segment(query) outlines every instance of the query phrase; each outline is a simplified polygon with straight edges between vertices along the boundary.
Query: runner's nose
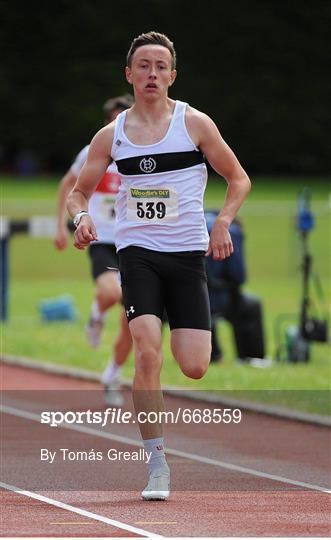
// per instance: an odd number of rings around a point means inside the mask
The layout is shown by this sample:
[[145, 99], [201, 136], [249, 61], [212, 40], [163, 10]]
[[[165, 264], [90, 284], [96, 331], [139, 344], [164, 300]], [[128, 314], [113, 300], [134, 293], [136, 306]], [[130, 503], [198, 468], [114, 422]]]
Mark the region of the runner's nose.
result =
[[156, 79], [157, 75], [156, 74], [156, 68], [155, 66], [151, 66], [149, 76], [149, 78]]

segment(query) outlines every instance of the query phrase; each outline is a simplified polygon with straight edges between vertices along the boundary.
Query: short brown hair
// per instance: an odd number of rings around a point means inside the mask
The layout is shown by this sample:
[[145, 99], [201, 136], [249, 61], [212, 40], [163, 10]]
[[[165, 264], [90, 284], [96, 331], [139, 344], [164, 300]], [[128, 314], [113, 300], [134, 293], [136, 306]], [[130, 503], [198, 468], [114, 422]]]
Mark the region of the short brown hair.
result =
[[103, 111], [105, 120], [109, 120], [113, 111], [119, 109], [125, 110], [131, 107], [134, 103], [134, 99], [132, 95], [128, 93], [109, 99], [103, 104]]
[[127, 64], [130, 68], [132, 60], [132, 57], [135, 51], [140, 47], [146, 45], [159, 45], [165, 47], [169, 50], [171, 54], [172, 64], [171, 68], [174, 69], [176, 68], [176, 54], [173, 42], [164, 34], [153, 31], [149, 31], [151, 32], [141, 34], [132, 41], [129, 51], [127, 55]]

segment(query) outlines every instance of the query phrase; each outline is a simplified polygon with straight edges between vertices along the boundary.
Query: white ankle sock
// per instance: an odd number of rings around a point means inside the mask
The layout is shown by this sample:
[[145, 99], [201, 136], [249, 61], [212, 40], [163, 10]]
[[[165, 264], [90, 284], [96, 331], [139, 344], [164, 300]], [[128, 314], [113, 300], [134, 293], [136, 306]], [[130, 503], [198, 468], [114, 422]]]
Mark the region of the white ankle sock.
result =
[[170, 470], [166, 461], [164, 449], [164, 437], [159, 438], [143, 440], [144, 447], [146, 452], [151, 453], [151, 457], [148, 464], [150, 472], [152, 472], [157, 469], [165, 469], [168, 471]]
[[103, 373], [101, 379], [102, 384], [106, 385], [107, 384], [111, 383], [112, 381], [120, 376], [122, 370], [121, 366], [117, 365], [114, 360], [110, 360]]
[[95, 301], [94, 301], [91, 307], [91, 318], [94, 320], [99, 320], [103, 321], [105, 319], [107, 312], [101, 312], [99, 308], [98, 303]]

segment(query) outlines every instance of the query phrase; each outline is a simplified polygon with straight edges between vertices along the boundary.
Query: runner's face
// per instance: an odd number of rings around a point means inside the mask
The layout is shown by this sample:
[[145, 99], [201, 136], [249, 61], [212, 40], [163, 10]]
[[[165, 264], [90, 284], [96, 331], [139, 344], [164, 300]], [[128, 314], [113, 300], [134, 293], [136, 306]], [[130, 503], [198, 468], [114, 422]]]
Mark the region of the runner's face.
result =
[[129, 83], [133, 85], [136, 96], [140, 95], [150, 100], [154, 100], [167, 94], [168, 89], [174, 81], [176, 76], [176, 70], [171, 70], [171, 53], [166, 47], [155, 45], [144, 45], [135, 51], [132, 58], [131, 67], [126, 67], [126, 76]]

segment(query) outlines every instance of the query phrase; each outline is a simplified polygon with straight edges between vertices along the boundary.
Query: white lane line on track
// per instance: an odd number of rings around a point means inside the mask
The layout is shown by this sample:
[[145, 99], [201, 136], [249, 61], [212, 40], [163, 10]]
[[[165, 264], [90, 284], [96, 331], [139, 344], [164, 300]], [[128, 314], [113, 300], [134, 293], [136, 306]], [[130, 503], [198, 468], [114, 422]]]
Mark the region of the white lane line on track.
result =
[[80, 515], [115, 527], [123, 530], [149, 538], [164, 538], [164, 537], [124, 523], [108, 518], [104, 516], [87, 511], [50, 498], [30, 491], [24, 490], [20, 488], [6, 483], [0, 482], [0, 487], [5, 489], [27, 497], [32, 498], [45, 503]]
[[[180, 457], [234, 471], [266, 479], [325, 493], [331, 494], [331, 489], [321, 486], [299, 481], [257, 470], [202, 456], [169, 448], [165, 448], [167, 454]], [[77, 431], [86, 434], [135, 446], [142, 447], [142, 442], [129, 438], [87, 427], [64, 423], [57, 427]], [[40, 415], [21, 410], [10, 406], [2, 405], [0, 410], [5, 413], [35, 421], [40, 422]]]

